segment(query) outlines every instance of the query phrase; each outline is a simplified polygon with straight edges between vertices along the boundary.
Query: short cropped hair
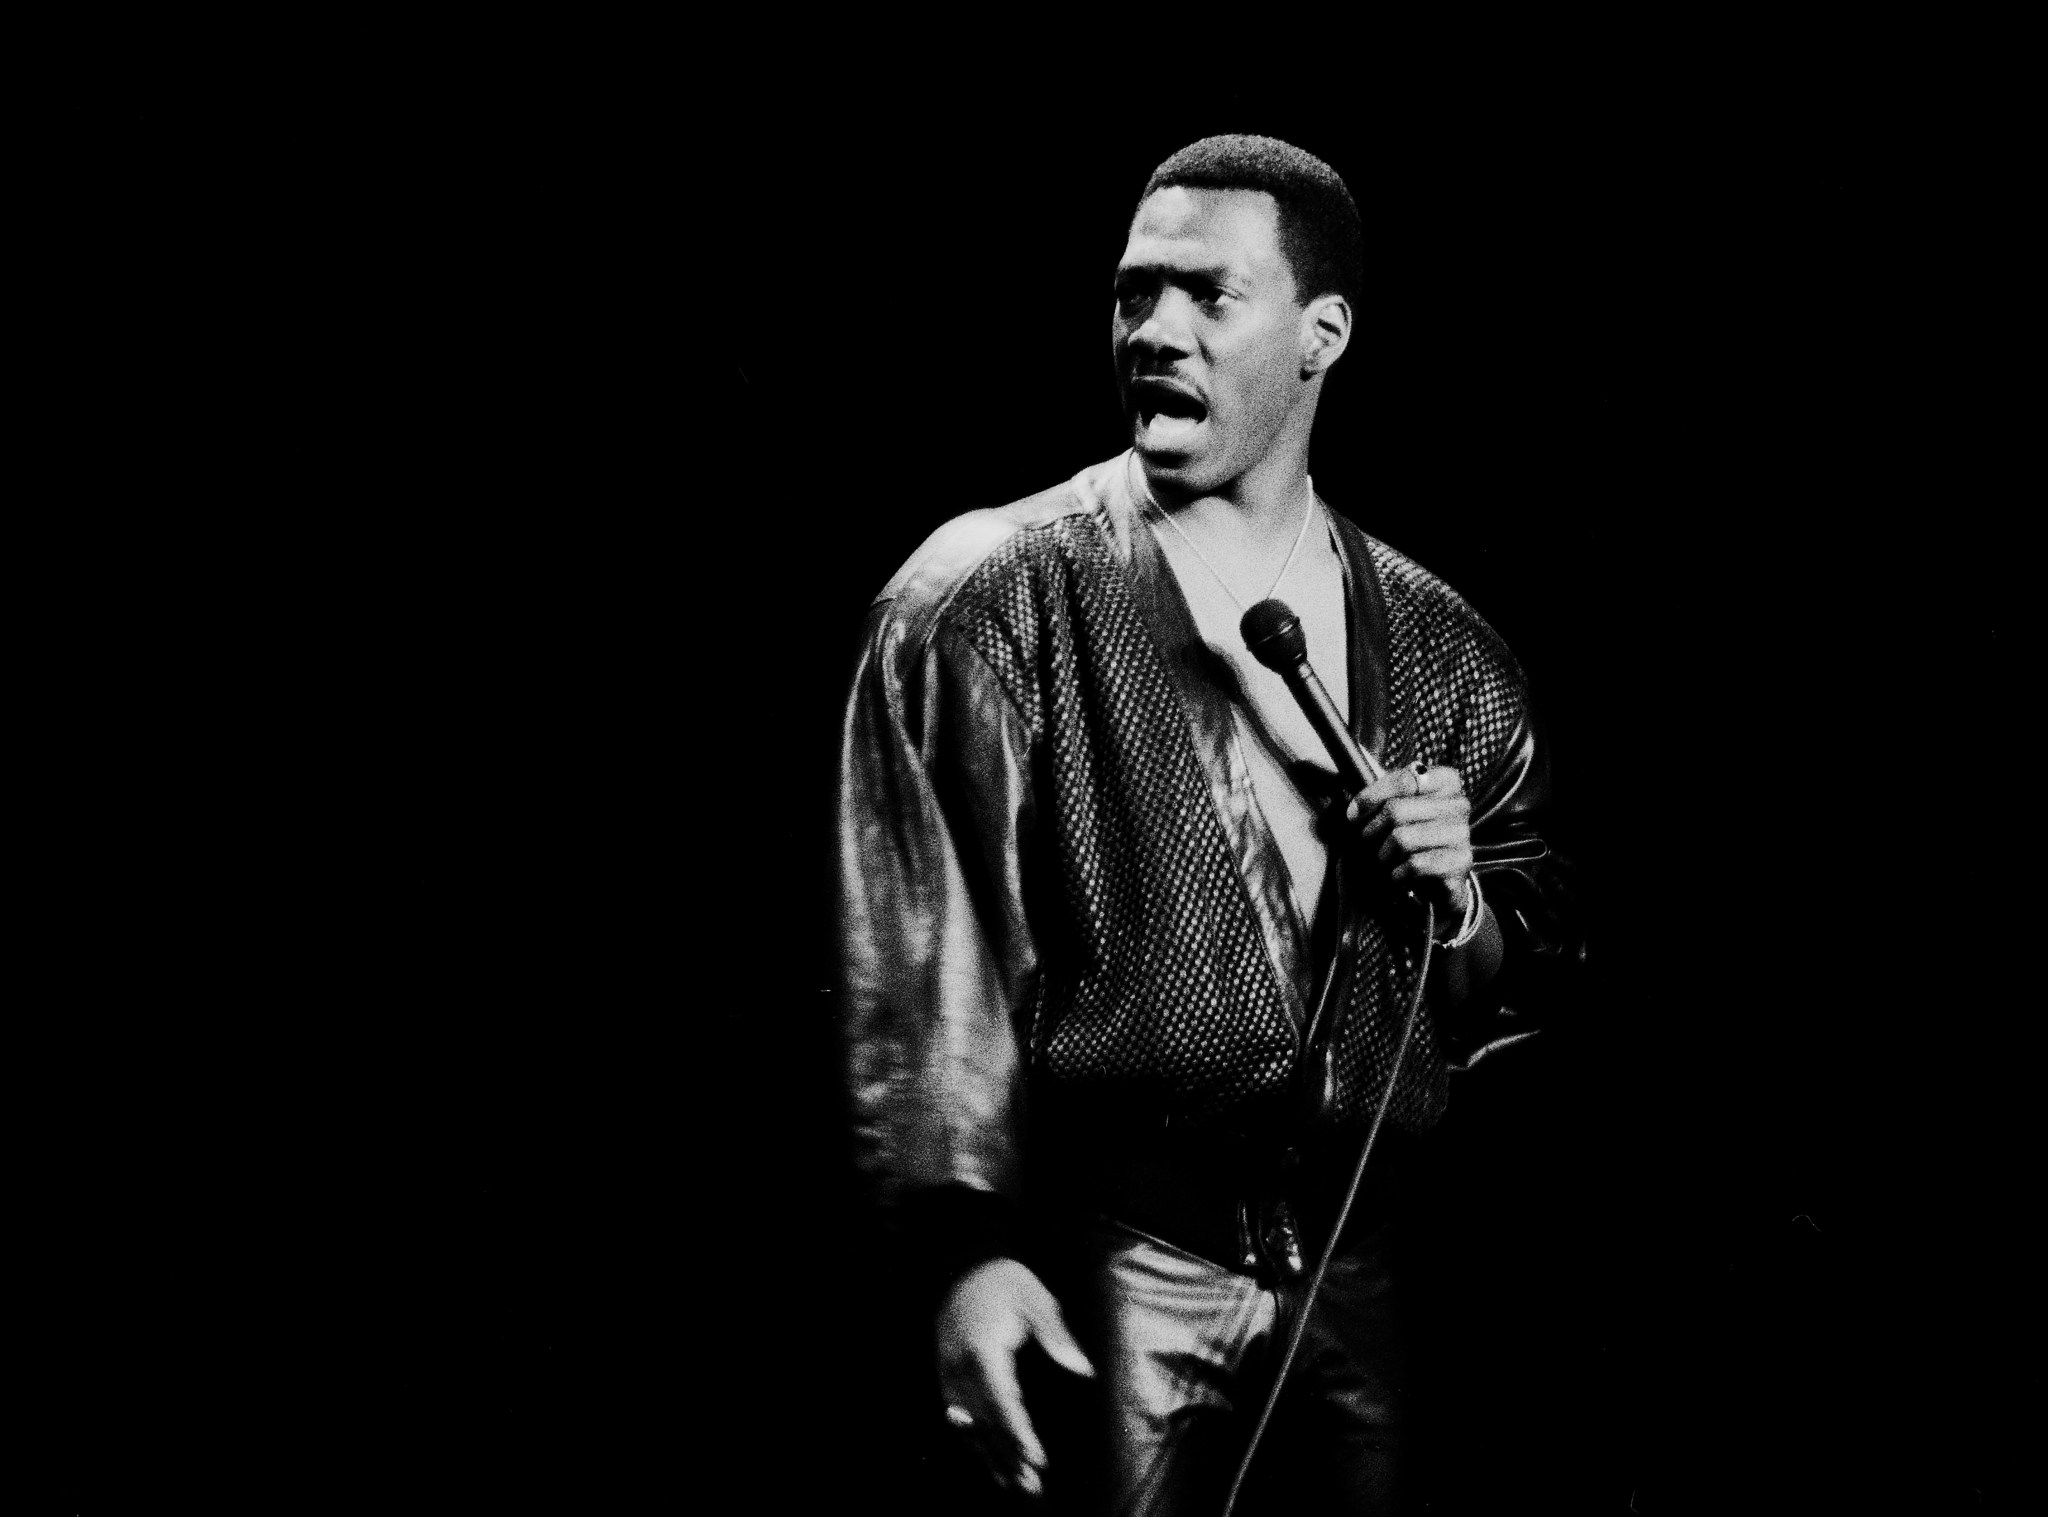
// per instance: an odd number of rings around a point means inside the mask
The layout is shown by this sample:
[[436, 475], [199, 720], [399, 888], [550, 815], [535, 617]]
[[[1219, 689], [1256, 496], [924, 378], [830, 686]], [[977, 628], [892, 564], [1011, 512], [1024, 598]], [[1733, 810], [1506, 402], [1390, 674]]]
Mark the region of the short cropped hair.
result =
[[1140, 204], [1158, 190], [1173, 187], [1264, 191], [1278, 203], [1278, 245], [1291, 270], [1301, 304], [1329, 292], [1342, 295], [1357, 311], [1363, 299], [1363, 231], [1359, 210], [1341, 178], [1326, 163], [1301, 149], [1271, 137], [1231, 134], [1207, 137], [1177, 151], [1155, 169], [1140, 197]]

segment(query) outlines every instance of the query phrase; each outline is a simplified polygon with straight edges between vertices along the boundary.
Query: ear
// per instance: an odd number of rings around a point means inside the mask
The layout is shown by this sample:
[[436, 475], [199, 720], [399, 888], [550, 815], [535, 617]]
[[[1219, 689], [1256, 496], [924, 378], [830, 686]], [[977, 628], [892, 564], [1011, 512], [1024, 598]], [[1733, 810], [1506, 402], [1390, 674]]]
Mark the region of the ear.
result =
[[1341, 295], [1330, 294], [1313, 299], [1304, 309], [1301, 324], [1303, 358], [1301, 371], [1302, 379], [1311, 379], [1326, 372], [1347, 349], [1353, 316], [1348, 303]]

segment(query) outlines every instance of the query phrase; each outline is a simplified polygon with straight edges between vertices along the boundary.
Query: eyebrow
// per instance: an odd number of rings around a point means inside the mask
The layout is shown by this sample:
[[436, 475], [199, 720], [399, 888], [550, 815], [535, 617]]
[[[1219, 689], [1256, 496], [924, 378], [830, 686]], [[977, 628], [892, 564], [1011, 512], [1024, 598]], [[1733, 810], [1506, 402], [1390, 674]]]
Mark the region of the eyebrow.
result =
[[1230, 283], [1249, 283], [1251, 275], [1237, 271], [1227, 264], [1189, 266], [1162, 260], [1141, 260], [1129, 262], [1119, 261], [1114, 275], [1119, 279], [1137, 273], [1154, 274], [1173, 280], [1200, 280], [1219, 285]]

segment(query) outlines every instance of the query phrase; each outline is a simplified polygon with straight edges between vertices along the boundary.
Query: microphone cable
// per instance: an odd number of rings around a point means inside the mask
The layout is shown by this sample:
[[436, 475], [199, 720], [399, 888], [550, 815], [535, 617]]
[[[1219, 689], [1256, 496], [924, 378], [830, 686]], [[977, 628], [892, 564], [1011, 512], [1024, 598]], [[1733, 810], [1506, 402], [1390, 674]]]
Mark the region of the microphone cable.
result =
[[1283, 1357], [1247, 1447], [1239, 1463], [1221, 1515], [1231, 1517], [1252, 1462], [1275, 1409], [1306, 1332], [1312, 1310], [1342, 1236], [1397, 1083], [1423, 1006], [1431, 964], [1435, 925], [1435, 905], [1425, 902], [1425, 923], [1421, 961], [1392, 1068], [1353, 1171], [1343, 1201], [1291, 1331]]

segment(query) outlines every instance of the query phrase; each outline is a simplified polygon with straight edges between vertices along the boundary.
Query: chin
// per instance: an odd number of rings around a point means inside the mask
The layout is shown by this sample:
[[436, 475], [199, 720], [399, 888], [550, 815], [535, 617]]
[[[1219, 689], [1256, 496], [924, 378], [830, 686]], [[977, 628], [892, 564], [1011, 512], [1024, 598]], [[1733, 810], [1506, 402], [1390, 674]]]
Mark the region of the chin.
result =
[[1130, 442], [1133, 449], [1149, 468], [1155, 471], [1176, 473], [1183, 472], [1197, 465], [1204, 452], [1197, 439], [1167, 441], [1148, 435], [1150, 429], [1141, 422], [1133, 424], [1130, 430]]
[[1206, 460], [1200, 451], [1149, 447], [1142, 441], [1134, 441], [1133, 446], [1149, 479], [1156, 485], [1168, 486], [1178, 493], [1193, 495], [1203, 493], [1214, 487], [1216, 470], [1212, 467], [1205, 467]]

